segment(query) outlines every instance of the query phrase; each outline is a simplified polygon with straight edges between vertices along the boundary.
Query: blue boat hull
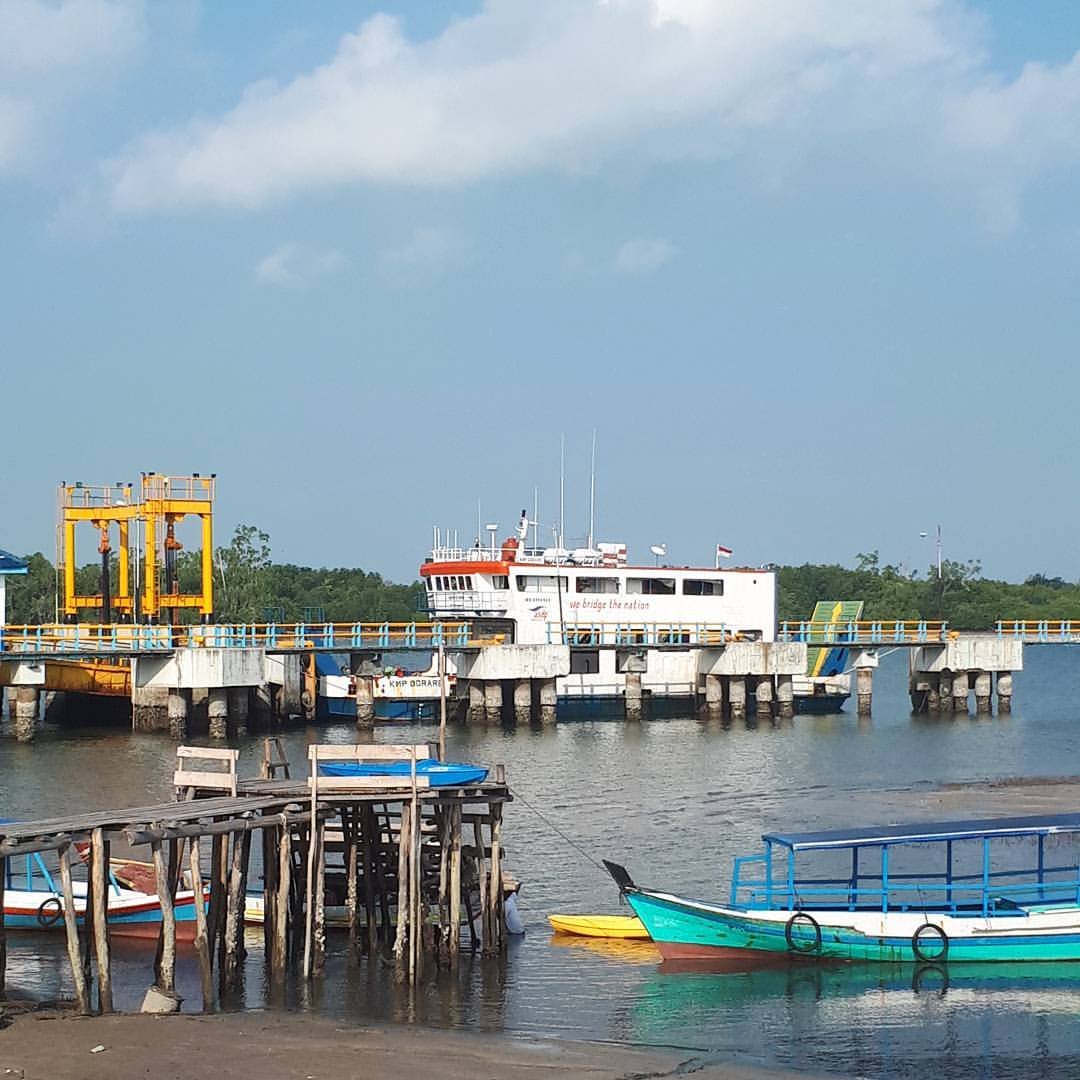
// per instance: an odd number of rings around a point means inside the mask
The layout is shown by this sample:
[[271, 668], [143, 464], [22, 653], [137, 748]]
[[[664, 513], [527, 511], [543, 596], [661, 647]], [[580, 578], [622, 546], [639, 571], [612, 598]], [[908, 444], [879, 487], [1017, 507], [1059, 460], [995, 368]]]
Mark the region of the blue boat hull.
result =
[[[488, 770], [483, 767], [466, 764], [436, 761], [431, 758], [416, 762], [416, 776], [427, 778], [430, 787], [451, 787], [473, 786], [486, 780]], [[410, 762], [371, 763], [349, 762], [335, 762], [320, 765], [322, 775], [344, 777], [399, 777], [407, 782], [410, 775]]]

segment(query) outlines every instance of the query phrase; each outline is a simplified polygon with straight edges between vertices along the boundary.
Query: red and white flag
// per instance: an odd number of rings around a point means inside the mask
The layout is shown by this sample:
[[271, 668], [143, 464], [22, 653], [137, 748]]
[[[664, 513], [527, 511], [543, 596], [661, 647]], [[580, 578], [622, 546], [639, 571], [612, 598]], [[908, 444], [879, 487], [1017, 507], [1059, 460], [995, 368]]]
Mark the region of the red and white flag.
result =
[[716, 544], [716, 565], [719, 566], [720, 559], [732, 557], [732, 549], [720, 544]]

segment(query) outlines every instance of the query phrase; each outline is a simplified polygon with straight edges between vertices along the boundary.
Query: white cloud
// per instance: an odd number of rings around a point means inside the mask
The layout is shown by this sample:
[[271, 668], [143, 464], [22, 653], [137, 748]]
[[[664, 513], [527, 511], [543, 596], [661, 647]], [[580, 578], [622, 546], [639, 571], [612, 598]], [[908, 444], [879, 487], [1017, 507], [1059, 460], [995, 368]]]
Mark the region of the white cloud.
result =
[[[410, 41], [396, 18], [378, 14], [344, 37], [327, 63], [282, 85], [254, 83], [229, 112], [182, 127], [147, 134], [104, 165], [112, 206], [122, 211], [205, 204], [256, 208], [301, 192], [353, 183], [453, 185], [526, 170], [593, 170], [620, 156], [635, 161], [683, 156], [747, 155], [765, 138], [789, 152], [816, 148], [823, 139], [847, 141], [861, 157], [895, 158], [910, 175], [949, 186], [958, 173], [970, 186], [1001, 184], [983, 173], [969, 129], [1001, 144], [994, 151], [1010, 185], [1022, 182], [1024, 169], [1009, 173], [1019, 158], [1051, 166], [1080, 159], [1080, 110], [1072, 92], [1072, 66], [1024, 73], [1010, 84], [994, 80], [980, 47], [982, 22], [962, 0], [515, 0], [488, 0], [475, 16], [456, 20], [430, 41]], [[1062, 123], [1036, 123], [1033, 135], [1022, 127], [1042, 105]]]
[[254, 272], [257, 283], [264, 285], [291, 287], [301, 287], [309, 284], [314, 280], [340, 270], [345, 265], [345, 258], [340, 252], [333, 250], [317, 251], [295, 243], [285, 243], [257, 262]]
[[0, 172], [15, 172], [29, 165], [60, 111], [105, 68], [111, 68], [136, 51], [144, 37], [142, 0], [0, 0]]
[[437, 227], [418, 226], [413, 229], [408, 239], [400, 245], [386, 249], [381, 256], [384, 268], [394, 275], [406, 277], [440, 273], [462, 258], [465, 246], [463, 238], [454, 230]]
[[621, 274], [632, 276], [649, 274], [657, 270], [672, 259], [677, 251], [670, 241], [664, 238], [636, 238], [624, 242], [616, 251], [613, 262], [614, 269]]

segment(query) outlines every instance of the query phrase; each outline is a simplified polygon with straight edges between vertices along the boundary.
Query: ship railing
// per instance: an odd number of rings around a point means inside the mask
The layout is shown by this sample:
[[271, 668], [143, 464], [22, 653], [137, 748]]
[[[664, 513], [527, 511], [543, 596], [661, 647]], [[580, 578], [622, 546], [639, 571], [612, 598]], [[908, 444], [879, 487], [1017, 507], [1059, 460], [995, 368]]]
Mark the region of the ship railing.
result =
[[950, 639], [948, 622], [928, 620], [845, 620], [841, 621], [787, 620], [780, 623], [777, 635], [777, 641], [825, 645], [909, 644], [943, 642]]
[[706, 645], [723, 646], [737, 637], [723, 624], [689, 623], [628, 623], [624, 624], [571, 622], [550, 622], [546, 624], [547, 643], [581, 647]]
[[491, 611], [496, 610], [505, 611], [509, 605], [509, 593], [505, 590], [493, 591], [441, 591], [430, 594], [424, 599], [426, 610], [438, 612], [447, 611], [461, 612], [466, 611]]
[[[888, 873], [887, 877], [867, 872], [852, 877], [795, 879], [776, 877], [744, 881], [738, 873], [746, 862], [765, 861], [763, 856], [750, 856], [735, 860], [738, 868], [731, 888], [731, 904], [752, 910], [845, 909], [851, 911], [862, 908], [896, 911], [919, 910], [929, 904], [942, 910], [977, 912], [987, 915], [1023, 914], [1023, 906], [1067, 902], [1080, 904], [1080, 870], [1077, 865], [1049, 866], [971, 874], [919, 873]], [[1053, 874], [1068, 875], [1061, 879], [1047, 880]]]

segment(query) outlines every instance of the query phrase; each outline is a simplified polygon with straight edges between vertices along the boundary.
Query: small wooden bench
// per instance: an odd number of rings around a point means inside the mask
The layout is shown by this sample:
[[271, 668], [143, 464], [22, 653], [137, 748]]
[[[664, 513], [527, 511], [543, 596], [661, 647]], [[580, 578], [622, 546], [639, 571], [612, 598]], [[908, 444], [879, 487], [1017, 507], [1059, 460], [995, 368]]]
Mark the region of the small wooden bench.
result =
[[[177, 764], [173, 780], [177, 798], [181, 800], [193, 799], [199, 791], [221, 792], [233, 797], [237, 797], [237, 764], [239, 751], [234, 749], [181, 746], [177, 748]], [[208, 768], [211, 764], [217, 767]]]

